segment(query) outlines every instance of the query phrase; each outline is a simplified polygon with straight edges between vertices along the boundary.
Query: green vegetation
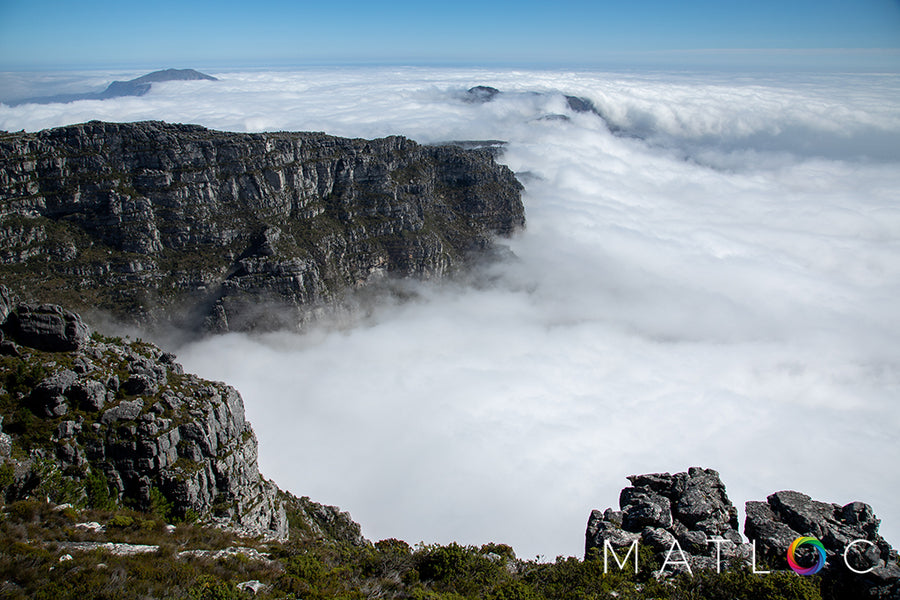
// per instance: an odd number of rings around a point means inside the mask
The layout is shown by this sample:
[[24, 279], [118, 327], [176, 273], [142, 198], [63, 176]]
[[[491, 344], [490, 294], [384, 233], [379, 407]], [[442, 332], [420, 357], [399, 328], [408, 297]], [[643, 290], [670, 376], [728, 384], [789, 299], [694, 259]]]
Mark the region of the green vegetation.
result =
[[[302, 598], [306, 600], [384, 598], [423, 600], [503, 600], [636, 599], [651, 598], [670, 600], [819, 600], [840, 597], [820, 588], [820, 580], [783, 573], [757, 575], [744, 568], [657, 579], [653, 576], [658, 567], [648, 555], [640, 572], [613, 569], [604, 575], [602, 560], [559, 557], [552, 563], [517, 560], [511, 547], [494, 543], [479, 547], [456, 544], [411, 546], [393, 538], [362, 547], [313, 541], [267, 542], [256, 539], [241, 539], [223, 530], [186, 523], [167, 529], [159, 514], [119, 511], [59, 509], [37, 500], [23, 500], [6, 505], [0, 521], [0, 598], [101, 598], [234, 599], [252, 597], [237, 587], [241, 582], [258, 581], [265, 586], [255, 598]], [[131, 556], [118, 555], [107, 549], [74, 549], [66, 544], [95, 541], [151, 545], [159, 547], [150, 553]], [[186, 550], [217, 550], [246, 546], [266, 555], [260, 559], [240, 554], [221, 557], [177, 554]], [[75, 525], [90, 521], [105, 524], [105, 533]]]
[[106, 476], [99, 470], [93, 470], [86, 480], [85, 487], [89, 506], [98, 510], [112, 510], [116, 505], [116, 496], [110, 489]]

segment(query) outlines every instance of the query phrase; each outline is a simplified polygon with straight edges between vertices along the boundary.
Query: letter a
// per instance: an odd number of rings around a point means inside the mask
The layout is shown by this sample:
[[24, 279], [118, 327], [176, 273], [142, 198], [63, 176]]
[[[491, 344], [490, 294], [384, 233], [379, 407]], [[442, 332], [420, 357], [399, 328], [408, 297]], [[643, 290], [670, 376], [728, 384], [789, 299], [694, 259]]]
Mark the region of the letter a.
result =
[[[667, 554], [664, 562], [659, 572], [660, 575], [665, 569], [667, 565], [672, 564], [674, 565], [679, 564], [685, 565], [692, 578], [693, 574], [689, 563], [676, 538], [674, 539], [671, 547]], [[682, 560], [678, 561], [670, 561], [671, 553], [677, 548]]]

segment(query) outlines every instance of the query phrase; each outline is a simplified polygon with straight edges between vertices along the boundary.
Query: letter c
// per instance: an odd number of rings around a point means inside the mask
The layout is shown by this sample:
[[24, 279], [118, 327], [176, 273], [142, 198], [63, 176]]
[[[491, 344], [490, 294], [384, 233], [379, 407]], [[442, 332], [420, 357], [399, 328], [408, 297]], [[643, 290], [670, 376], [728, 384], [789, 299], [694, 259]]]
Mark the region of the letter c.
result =
[[850, 564], [848, 558], [848, 553], [851, 547], [858, 543], [864, 543], [869, 545], [875, 547], [874, 543], [868, 540], [862, 539], [857, 539], [852, 542], [846, 547], [843, 555], [845, 564], [850, 571], [857, 574], [866, 574], [872, 571], [875, 567], [870, 567], [869, 569], [860, 571], [853, 568]]

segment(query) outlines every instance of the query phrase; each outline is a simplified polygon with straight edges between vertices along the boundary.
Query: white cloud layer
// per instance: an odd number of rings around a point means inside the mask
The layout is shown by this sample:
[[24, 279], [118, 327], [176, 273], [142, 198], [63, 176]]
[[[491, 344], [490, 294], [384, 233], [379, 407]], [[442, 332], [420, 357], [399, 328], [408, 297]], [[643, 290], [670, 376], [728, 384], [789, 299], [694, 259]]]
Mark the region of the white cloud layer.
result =
[[[322, 130], [336, 135], [371, 137], [400, 133], [417, 140], [508, 139], [504, 160], [526, 183], [527, 230], [508, 243], [519, 259], [488, 267], [473, 284], [422, 284], [417, 302], [383, 306], [356, 327], [260, 337], [227, 335], [179, 349], [186, 368], [240, 389], [260, 441], [260, 460], [264, 473], [292, 492], [349, 509], [371, 538], [399, 537], [410, 541], [511, 542], [521, 557], [581, 555], [588, 511], [615, 504], [629, 473], [683, 470], [692, 465], [718, 468], [737, 506], [781, 489], [797, 489], [827, 502], [871, 502], [889, 541], [900, 545], [900, 442], [900, 310], [900, 109], [900, 78], [889, 74], [786, 78], [408, 69], [334, 69], [274, 72], [211, 73], [222, 81], [156, 83], [148, 96], [58, 105], [0, 106], [0, 128], [32, 130], [92, 119], [182, 121], [228, 130]], [[613, 136], [598, 116], [568, 110], [563, 93], [589, 98], [621, 133]], [[479, 83], [509, 92], [486, 104], [464, 104], [459, 93]], [[570, 120], [541, 120], [547, 114], [565, 114]]]

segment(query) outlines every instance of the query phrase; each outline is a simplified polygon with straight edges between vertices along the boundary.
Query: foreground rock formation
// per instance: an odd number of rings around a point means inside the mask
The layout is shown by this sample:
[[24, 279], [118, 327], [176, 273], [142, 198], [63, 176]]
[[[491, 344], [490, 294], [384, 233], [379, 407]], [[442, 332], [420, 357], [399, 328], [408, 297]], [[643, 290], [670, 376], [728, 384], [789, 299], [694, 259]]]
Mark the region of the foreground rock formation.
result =
[[121, 124], [95, 122], [39, 132], [0, 135], [0, 276], [16, 292], [39, 301], [61, 303], [73, 310], [101, 309], [122, 320], [142, 324], [169, 323], [178, 327], [216, 331], [295, 327], [323, 308], [339, 302], [347, 292], [390, 275], [428, 278], [446, 275], [466, 264], [476, 252], [490, 247], [494, 236], [510, 234], [525, 223], [520, 187], [510, 170], [495, 163], [490, 152], [449, 146], [422, 146], [399, 136], [369, 141], [338, 138], [318, 133], [225, 134], [196, 126], [152, 122]]
[[[649, 546], [657, 555], [664, 556], [677, 544], [693, 569], [716, 568], [717, 553], [725, 561], [746, 555], [746, 549], [742, 547], [743, 540], [738, 530], [737, 511], [728, 498], [718, 473], [710, 469], [691, 468], [688, 472], [671, 475], [667, 473], [629, 476], [632, 487], [624, 488], [620, 495], [620, 510], [592, 511], [586, 531], [586, 556], [594, 549], [602, 556], [606, 539], [615, 550], [629, 547], [636, 541], [641, 545]], [[672, 556], [673, 561], [682, 561], [681, 553]], [[711, 542], [720, 538], [725, 542]]]
[[[746, 503], [745, 533], [749, 539], [756, 540], [757, 549], [761, 557], [776, 568], [786, 568], [785, 550], [793, 540], [801, 536], [815, 537], [823, 543], [827, 554], [825, 566], [821, 572], [823, 576], [839, 580], [842, 589], [868, 597], [883, 598], [900, 598], [900, 566], [896, 552], [878, 533], [880, 523], [870, 506], [862, 502], [853, 502], [844, 506], [816, 501], [804, 494], [793, 491], [781, 491], [768, 496], [766, 502], [752, 501]], [[850, 568], [868, 573], [853, 573]]]
[[245, 418], [242, 398], [232, 387], [185, 374], [173, 356], [146, 342], [106, 338], [92, 333], [79, 316], [54, 305], [18, 304], [6, 288], [0, 284], [0, 432], [0, 497], [9, 502], [31, 496], [92, 507], [129, 506], [173, 520], [198, 520], [214, 523], [244, 535], [284, 540], [288, 532], [287, 508], [303, 523], [295, 523], [313, 539], [337, 539], [351, 543], [364, 543], [358, 526], [339, 510], [285, 494], [257, 470], [257, 438]]
[[[728, 498], [719, 474], [712, 469], [692, 468], [686, 473], [662, 473], [629, 476], [630, 486], [620, 493], [620, 510], [592, 511], [587, 525], [585, 551], [586, 557], [629, 548], [634, 544], [650, 547], [669, 572], [692, 570], [750, 566], [755, 570], [788, 570], [787, 551], [793, 541], [806, 535], [822, 541], [826, 551], [825, 564], [819, 575], [825, 579], [837, 598], [900, 598], [900, 564], [897, 553], [877, 532], [880, 523], [867, 503], [855, 502], [843, 506], [815, 501], [808, 496], [794, 491], [783, 491], [770, 495], [766, 502], [746, 502], [745, 541], [738, 531], [737, 511]], [[812, 558], [808, 552], [801, 558], [808, 564]]]

